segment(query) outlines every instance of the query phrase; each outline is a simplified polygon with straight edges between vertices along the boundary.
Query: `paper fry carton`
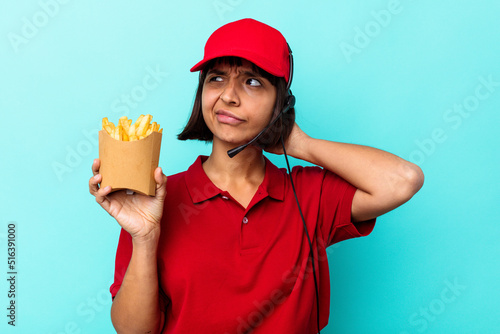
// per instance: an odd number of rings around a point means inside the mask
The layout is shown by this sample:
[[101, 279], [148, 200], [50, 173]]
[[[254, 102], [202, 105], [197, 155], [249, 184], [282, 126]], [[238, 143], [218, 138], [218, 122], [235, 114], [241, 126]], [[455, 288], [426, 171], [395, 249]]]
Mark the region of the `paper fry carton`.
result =
[[156, 184], [154, 177], [154, 171], [158, 166], [162, 134], [154, 131], [149, 135], [141, 140], [133, 141], [122, 141], [112, 138], [104, 129], [99, 132], [99, 158], [101, 163], [99, 172], [102, 176], [101, 187], [111, 186], [113, 191], [124, 189], [129, 189], [139, 193], [151, 196], [155, 196]]

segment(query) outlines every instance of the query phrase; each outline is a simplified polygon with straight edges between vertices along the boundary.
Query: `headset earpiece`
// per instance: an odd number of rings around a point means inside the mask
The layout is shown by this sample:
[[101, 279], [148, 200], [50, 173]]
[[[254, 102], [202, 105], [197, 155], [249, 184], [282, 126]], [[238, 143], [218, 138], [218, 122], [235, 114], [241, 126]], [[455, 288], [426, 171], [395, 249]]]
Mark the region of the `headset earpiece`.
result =
[[292, 108], [294, 108], [296, 99], [295, 100], [295, 96], [289, 90], [289, 95], [286, 97], [285, 102], [282, 113], [286, 113]]

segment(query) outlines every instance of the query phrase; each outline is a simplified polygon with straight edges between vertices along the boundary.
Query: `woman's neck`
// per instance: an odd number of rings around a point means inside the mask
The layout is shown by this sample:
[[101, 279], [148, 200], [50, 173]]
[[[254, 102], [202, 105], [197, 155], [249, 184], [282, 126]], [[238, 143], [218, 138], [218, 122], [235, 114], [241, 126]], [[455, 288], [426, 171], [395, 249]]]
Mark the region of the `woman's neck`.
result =
[[203, 164], [203, 169], [211, 181], [220, 189], [227, 191], [243, 205], [248, 203], [263, 180], [265, 175], [265, 160], [261, 149], [253, 146], [249, 146], [231, 159], [227, 154], [227, 150], [234, 148], [214, 141], [211, 155]]

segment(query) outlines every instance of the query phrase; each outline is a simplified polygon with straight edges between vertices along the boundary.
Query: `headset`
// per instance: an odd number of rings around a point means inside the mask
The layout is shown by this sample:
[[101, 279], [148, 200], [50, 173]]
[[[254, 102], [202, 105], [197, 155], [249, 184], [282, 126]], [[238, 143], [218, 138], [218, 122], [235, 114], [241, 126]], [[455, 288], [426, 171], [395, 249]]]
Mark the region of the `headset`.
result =
[[[287, 96], [283, 107], [279, 114], [260, 132], [251, 140], [247, 143], [227, 151], [228, 156], [232, 158], [248, 146], [253, 143], [269, 129], [275, 122], [292, 108], [294, 107], [296, 99], [292, 93], [290, 88], [293, 76], [293, 57], [291, 49], [287, 42], [289, 53], [289, 62], [290, 66], [289, 73], [289, 78], [286, 89], [287, 91]], [[310, 250], [310, 255], [313, 272], [316, 298], [317, 316], [317, 332], [320, 333], [319, 314], [320, 316], [319, 307], [319, 294], [314, 261], [314, 255], [311, 241], [303, 214], [298, 200], [287, 155], [283, 138], [283, 134], [281, 132], [280, 138], [284, 155], [286, 162], [289, 176], [296, 201], [307, 238]]]

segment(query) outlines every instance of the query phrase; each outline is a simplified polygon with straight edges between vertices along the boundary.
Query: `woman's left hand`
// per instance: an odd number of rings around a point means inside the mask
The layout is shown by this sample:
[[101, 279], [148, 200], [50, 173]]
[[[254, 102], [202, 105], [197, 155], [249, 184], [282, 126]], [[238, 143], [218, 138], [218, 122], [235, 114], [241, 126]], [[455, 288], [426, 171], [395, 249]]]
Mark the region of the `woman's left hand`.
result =
[[[297, 123], [294, 123], [292, 130], [289, 136], [285, 142], [285, 147], [287, 154], [296, 158], [300, 158], [303, 154], [302, 154], [305, 149], [305, 145], [310, 138], [305, 132], [301, 130]], [[267, 148], [264, 150], [267, 152], [280, 155], [283, 154], [283, 150], [281, 142], [279, 144], [273, 147]]]

